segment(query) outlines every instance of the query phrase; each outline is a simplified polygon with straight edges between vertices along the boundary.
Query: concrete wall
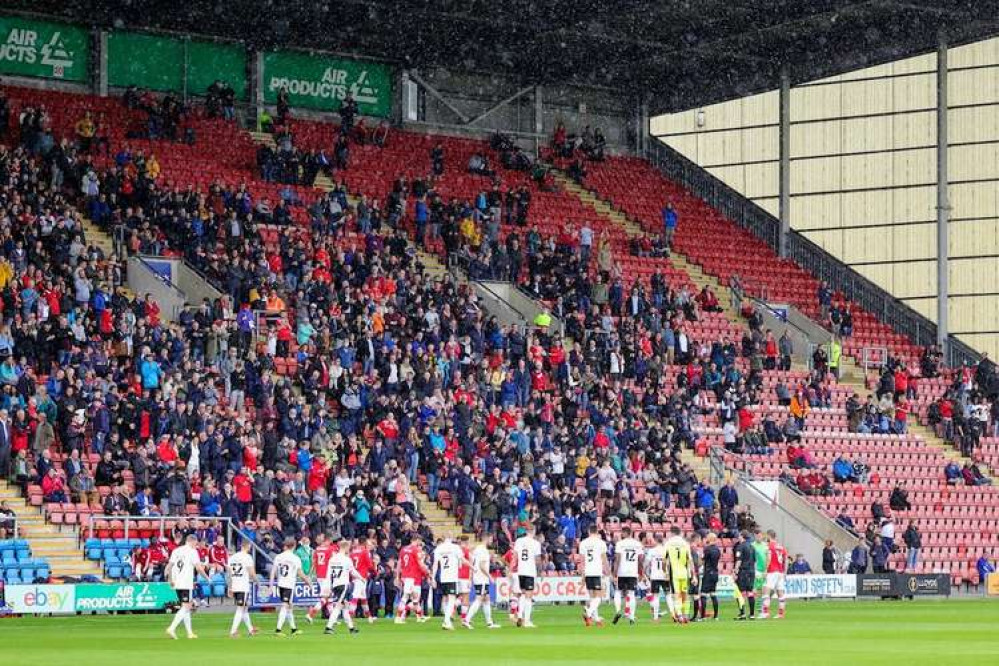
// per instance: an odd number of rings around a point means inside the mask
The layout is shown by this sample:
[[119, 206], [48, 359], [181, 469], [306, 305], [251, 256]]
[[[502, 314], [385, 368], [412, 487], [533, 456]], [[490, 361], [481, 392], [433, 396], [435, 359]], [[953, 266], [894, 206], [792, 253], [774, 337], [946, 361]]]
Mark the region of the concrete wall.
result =
[[142, 298], [148, 292], [160, 306], [163, 318], [168, 321], [174, 321], [187, 303], [187, 299], [182, 291], [172, 284], [168, 283], [141, 258], [133, 256], [128, 259], [127, 268], [127, 281], [129, 288], [135, 292], [138, 298]]
[[856, 543], [856, 538], [791, 491], [775, 481], [746, 481], [738, 478], [735, 483], [741, 504], [749, 504], [757, 521], [763, 530], [775, 530], [780, 541], [784, 544], [792, 558], [798, 553], [803, 553], [815, 572], [821, 572], [822, 552], [826, 539], [831, 539], [840, 551], [848, 553]]
[[174, 270], [174, 281], [177, 286], [185, 295], [189, 303], [193, 305], [200, 305], [205, 298], [213, 302], [223, 295], [183, 261], [177, 260]]
[[[791, 93], [791, 226], [926, 316], [936, 320], [935, 77], [937, 56], [929, 54], [797, 86]], [[949, 314], [951, 331], [977, 350], [999, 355], [999, 281], [999, 147], [999, 38], [950, 49], [948, 102], [951, 215], [949, 256], [951, 260]], [[776, 215], [778, 190], [778, 93], [774, 91], [704, 108], [702, 125], [698, 125], [698, 108], [652, 119], [652, 133]]]

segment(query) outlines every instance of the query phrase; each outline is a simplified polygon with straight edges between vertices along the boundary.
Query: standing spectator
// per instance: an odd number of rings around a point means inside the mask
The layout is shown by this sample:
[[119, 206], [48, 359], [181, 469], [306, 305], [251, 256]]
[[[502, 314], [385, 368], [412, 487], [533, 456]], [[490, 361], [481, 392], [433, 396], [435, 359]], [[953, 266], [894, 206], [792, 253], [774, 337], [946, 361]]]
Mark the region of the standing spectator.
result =
[[922, 546], [921, 535], [915, 521], [910, 521], [907, 526], [903, 534], [903, 541], [907, 548], [906, 571], [911, 572], [917, 568], [919, 553]]
[[881, 538], [876, 536], [874, 539], [870, 554], [874, 573], [884, 573], [888, 572], [888, 563], [891, 553], [890, 548], [885, 544]]
[[866, 573], [870, 557], [870, 553], [865, 540], [860, 538], [851, 553], [848, 573], [857, 574]]
[[822, 552], [822, 569], [824, 574], [832, 574], [836, 573], [836, 566], [838, 558], [838, 552], [832, 540], [826, 540]]
[[672, 241], [678, 225], [678, 217], [677, 213], [673, 207], [672, 202], [667, 201], [661, 212], [665, 237], [668, 245], [672, 248]]
[[821, 312], [821, 322], [824, 326], [828, 324], [833, 293], [827, 282], [823, 280], [817, 290], [817, 298]]

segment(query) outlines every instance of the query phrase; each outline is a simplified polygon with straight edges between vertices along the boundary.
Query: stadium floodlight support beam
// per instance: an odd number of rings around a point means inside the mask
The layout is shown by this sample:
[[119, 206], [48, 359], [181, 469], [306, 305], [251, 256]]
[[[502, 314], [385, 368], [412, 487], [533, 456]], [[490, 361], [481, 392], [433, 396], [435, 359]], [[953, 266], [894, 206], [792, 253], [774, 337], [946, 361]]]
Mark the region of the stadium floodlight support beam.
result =
[[[521, 88], [511, 95], [497, 102], [492, 106], [473, 118], [465, 122], [469, 125], [474, 125], [488, 116], [526, 94], [535, 90], [537, 86], [532, 85]], [[539, 98], [537, 98], [536, 103]]]
[[787, 256], [787, 239], [790, 229], [790, 73], [788, 65], [784, 62], [780, 71], [779, 108], [779, 218], [780, 225], [779, 240], [779, 254], [782, 258]]
[[470, 124], [470, 118], [448, 101], [445, 96], [428, 83], [413, 70], [408, 70], [407, 73], [410, 79], [418, 84], [429, 94], [437, 100], [458, 117], [463, 124]]
[[535, 140], [535, 157], [540, 157], [542, 137], [544, 133], [544, 117], [543, 94], [543, 87], [537, 84], [534, 88], [534, 131], [536, 135]]
[[251, 68], [251, 75], [250, 79], [255, 116], [253, 120], [253, 126], [259, 131], [261, 130], [260, 123], [260, 119], [265, 106], [264, 99], [265, 101], [264, 89], [265, 85], [264, 76], [264, 55], [262, 51], [256, 51], [252, 53]]
[[100, 30], [95, 32], [95, 39], [97, 46], [97, 58], [98, 64], [97, 69], [96, 92], [101, 97], [108, 97], [108, 32], [105, 30]]
[[937, 144], [936, 148], [937, 166], [937, 342], [946, 359], [948, 354], [949, 318], [949, 219], [950, 208], [948, 186], [948, 48], [946, 36], [942, 32], [938, 38], [936, 83], [937, 89], [937, 105], [936, 109], [937, 129]]

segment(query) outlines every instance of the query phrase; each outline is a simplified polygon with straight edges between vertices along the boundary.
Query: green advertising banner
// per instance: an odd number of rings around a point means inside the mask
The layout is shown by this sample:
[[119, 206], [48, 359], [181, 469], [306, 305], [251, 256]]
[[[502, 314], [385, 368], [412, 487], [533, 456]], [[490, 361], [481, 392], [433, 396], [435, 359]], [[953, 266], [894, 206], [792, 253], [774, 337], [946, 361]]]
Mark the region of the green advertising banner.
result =
[[113, 87], [136, 86], [162, 92], [170, 91], [183, 93], [186, 68], [187, 94], [203, 96], [210, 85], [217, 79], [226, 81], [233, 87], [237, 99], [246, 100], [247, 94], [246, 50], [240, 45], [196, 40], [185, 41], [181, 38], [129, 32], [111, 32], [108, 37], [108, 83]]
[[14, 17], [0, 17], [0, 36], [2, 40], [0, 47], [0, 74], [57, 79], [76, 82], [87, 82], [90, 40], [87, 30], [65, 24]]
[[191, 40], [188, 45], [188, 70], [187, 74], [188, 94], [203, 96], [210, 85], [218, 80], [226, 81], [233, 89], [237, 100], [246, 100], [248, 95], [247, 53], [242, 45]]
[[137, 33], [123, 32], [111, 32], [108, 36], [108, 60], [107, 69], [109, 86], [122, 88], [132, 85], [157, 91], [182, 91], [184, 78], [184, 49], [182, 40]]
[[75, 607], [77, 612], [96, 611], [119, 611], [158, 610], [177, 601], [177, 595], [168, 583], [130, 583], [128, 584], [80, 584], [75, 586]]
[[286, 87], [291, 106], [328, 111], [338, 109], [349, 92], [357, 102], [362, 115], [385, 117], [390, 115], [392, 107], [392, 85], [391, 68], [384, 64], [343, 59], [327, 56], [288, 52], [270, 52], [263, 55], [264, 101], [269, 104], [275, 103], [280, 90]]

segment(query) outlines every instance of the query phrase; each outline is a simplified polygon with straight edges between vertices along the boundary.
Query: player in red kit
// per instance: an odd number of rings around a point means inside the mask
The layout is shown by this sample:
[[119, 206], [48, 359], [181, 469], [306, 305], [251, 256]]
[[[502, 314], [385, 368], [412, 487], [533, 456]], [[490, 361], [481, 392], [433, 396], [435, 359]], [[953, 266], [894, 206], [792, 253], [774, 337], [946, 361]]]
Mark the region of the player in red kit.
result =
[[222, 534], [216, 537], [215, 543], [208, 547], [208, 569], [210, 573], [225, 573], [227, 570], [229, 556]]
[[316, 546], [313, 551], [312, 556], [313, 572], [320, 586], [319, 601], [307, 611], [306, 619], [311, 624], [316, 614], [329, 605], [331, 592], [329, 585], [328, 568], [331, 556], [339, 551], [336, 544], [327, 539], [326, 534], [320, 533], [316, 537]]
[[373, 623], [375, 619], [370, 611], [367, 599], [367, 589], [369, 580], [374, 569], [374, 565], [371, 555], [370, 545], [367, 539], [356, 539], [349, 553], [350, 558], [359, 577], [353, 581], [353, 591], [350, 606], [350, 615], [356, 618], [358, 605], [362, 606], [364, 613], [368, 619], [369, 623]]
[[788, 564], [788, 555], [786, 549], [777, 540], [775, 530], [768, 531], [769, 554], [765, 584], [762, 591], [763, 595], [763, 604], [760, 619], [766, 619], [770, 617], [769, 613], [770, 609], [771, 597], [776, 594], [779, 606], [777, 618], [782, 620], [785, 615], [785, 576]]
[[505, 563], [509, 587], [509, 621], [516, 625], [519, 613], [519, 597], [520, 595], [519, 582], [517, 571], [517, 562], [515, 554], [511, 547], [504, 555], [503, 559]]
[[416, 615], [418, 624], [427, 621], [421, 602], [423, 580], [430, 576], [430, 571], [425, 562], [425, 553], [423, 547], [418, 538], [408, 536], [403, 539], [406, 544], [400, 551], [397, 569], [397, 586], [401, 586], [401, 593], [395, 621], [396, 624], [403, 624], [408, 610], [413, 610]]
[[465, 562], [461, 563], [458, 570], [458, 579], [456, 591], [458, 596], [459, 606], [459, 612], [462, 625], [467, 627], [467, 615], [470, 604], [469, 598], [471, 590], [471, 552], [469, 548], [469, 537], [466, 535], [460, 535], [458, 544], [461, 549]]

